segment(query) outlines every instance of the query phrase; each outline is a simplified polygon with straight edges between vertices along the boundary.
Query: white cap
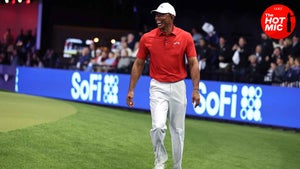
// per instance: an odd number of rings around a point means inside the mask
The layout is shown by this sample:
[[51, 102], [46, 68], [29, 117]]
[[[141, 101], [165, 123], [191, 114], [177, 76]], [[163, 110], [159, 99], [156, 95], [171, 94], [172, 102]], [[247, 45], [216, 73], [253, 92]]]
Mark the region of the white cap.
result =
[[168, 13], [174, 16], [176, 16], [176, 12], [174, 8], [170, 3], [166, 2], [161, 4], [160, 4], [156, 10], [152, 10], [151, 13], [155, 12], [164, 14]]
[[207, 22], [205, 22], [202, 27], [202, 30], [206, 32], [208, 34], [215, 32], [214, 31], [214, 26], [211, 24]]

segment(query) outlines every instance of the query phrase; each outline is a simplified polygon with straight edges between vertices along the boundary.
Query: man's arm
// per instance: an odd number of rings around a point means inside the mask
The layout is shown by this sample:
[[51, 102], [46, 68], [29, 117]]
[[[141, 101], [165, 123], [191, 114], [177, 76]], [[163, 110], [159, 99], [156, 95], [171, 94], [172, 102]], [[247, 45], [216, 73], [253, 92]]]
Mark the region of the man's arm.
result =
[[188, 57], [188, 62], [190, 70], [190, 74], [192, 81], [193, 85], [192, 102], [192, 104], [193, 102], [195, 107], [199, 105], [200, 103], [199, 87], [200, 75], [199, 67], [197, 57], [190, 57], [189, 59]]
[[127, 104], [129, 107], [133, 107], [134, 103], [133, 102], [134, 93], [134, 89], [139, 78], [142, 73], [144, 66], [145, 62], [146, 61], [138, 58], [137, 57], [133, 65], [131, 72], [130, 82], [129, 86], [128, 93], [126, 100]]

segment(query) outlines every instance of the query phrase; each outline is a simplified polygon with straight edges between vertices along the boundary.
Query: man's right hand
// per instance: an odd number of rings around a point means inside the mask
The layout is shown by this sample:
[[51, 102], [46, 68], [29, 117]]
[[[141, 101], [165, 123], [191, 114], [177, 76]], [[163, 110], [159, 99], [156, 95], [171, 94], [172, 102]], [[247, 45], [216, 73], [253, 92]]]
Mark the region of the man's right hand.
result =
[[133, 91], [129, 91], [127, 95], [126, 102], [129, 107], [133, 107], [134, 105], [133, 101], [134, 93]]

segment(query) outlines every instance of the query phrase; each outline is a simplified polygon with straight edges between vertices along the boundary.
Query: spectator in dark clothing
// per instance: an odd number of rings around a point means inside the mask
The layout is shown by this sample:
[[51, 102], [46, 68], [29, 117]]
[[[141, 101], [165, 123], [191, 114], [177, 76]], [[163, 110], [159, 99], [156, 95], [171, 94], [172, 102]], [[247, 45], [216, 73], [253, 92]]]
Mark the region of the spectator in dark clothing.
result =
[[54, 67], [55, 58], [54, 57], [54, 50], [52, 49], [47, 49], [45, 54], [44, 55], [42, 60], [43, 64], [43, 66], [47, 68], [51, 68]]
[[262, 34], [261, 32], [261, 39], [259, 44], [262, 46], [262, 55], [263, 57], [270, 56], [272, 54], [273, 50], [274, 46], [273, 48], [273, 43], [272, 39], [270, 39], [268, 35], [263, 32]]
[[248, 83], [250, 83], [261, 84], [263, 81], [263, 74], [262, 74], [260, 65], [257, 62], [257, 56], [256, 56], [253, 54], [249, 56], [249, 63], [250, 63], [246, 70], [246, 74], [245, 79], [246, 77], [245, 81]]
[[207, 45], [211, 48], [216, 48], [219, 42], [219, 36], [215, 30], [214, 26], [211, 24], [207, 22], [205, 22], [202, 27], [203, 31], [206, 32], [206, 35], [204, 35], [205, 41], [206, 39]]
[[20, 47], [24, 46], [25, 35], [23, 29], [21, 29], [20, 32], [16, 38], [15, 43], [16, 46], [19, 47]]
[[[292, 40], [289, 38], [285, 38], [283, 42], [282, 51], [283, 58], [288, 59], [288, 54], [289, 56], [292, 52]], [[287, 61], [286, 59], [285, 62]]]
[[208, 74], [212, 69], [211, 58], [212, 60], [212, 53], [211, 48], [208, 47], [207, 42], [204, 38], [203, 38], [199, 40], [199, 45], [196, 45], [196, 50], [199, 63], [200, 71], [203, 72], [202, 76], [205, 80], [206, 79], [210, 77]]
[[0, 51], [0, 64], [6, 65], [10, 65], [10, 61], [6, 54], [5, 53]]
[[134, 50], [134, 46], [136, 41], [135, 36], [133, 33], [129, 33], [128, 35], [127, 33], [127, 43], [128, 45], [127, 46], [132, 50]]
[[284, 82], [285, 70], [285, 65], [283, 59], [280, 57], [278, 57], [276, 63], [276, 67], [273, 73], [273, 77], [272, 81], [274, 85], [275, 84], [279, 85]]
[[231, 80], [230, 76], [232, 72], [232, 55], [231, 50], [226, 38], [222, 36], [220, 36], [218, 45], [216, 49], [218, 57], [218, 67], [216, 71], [215, 71], [218, 77], [216, 80], [227, 81]]
[[238, 40], [238, 44], [234, 44], [232, 48], [233, 54], [232, 58], [233, 62], [233, 80], [239, 82], [243, 82], [245, 81], [246, 69], [247, 68], [249, 64], [248, 57], [250, 54], [251, 53], [248, 46], [247, 45], [247, 40], [244, 38], [246, 37], [241, 36]]
[[19, 56], [17, 50], [18, 49], [14, 49], [11, 54], [10, 57], [10, 62], [11, 66], [15, 66], [15, 67], [19, 65]]
[[292, 45], [291, 54], [296, 57], [300, 57], [300, 44], [298, 35], [294, 34], [296, 35], [293, 35], [292, 40]]
[[80, 55], [79, 59], [76, 66], [78, 68], [76, 69], [83, 70], [86, 68], [92, 57], [91, 58], [89, 47], [85, 47], [82, 49], [81, 56]]
[[270, 61], [276, 63], [277, 63], [277, 58], [281, 58], [283, 61], [284, 62], [288, 61], [287, 60], [287, 58], [284, 58], [282, 53], [282, 49], [279, 47], [275, 47], [271, 56], [270, 57]]
[[217, 48], [219, 41], [219, 36], [215, 29], [213, 25], [207, 22], [205, 22], [202, 27], [202, 29], [205, 33], [206, 31], [206, 35], [204, 35], [204, 38], [206, 41], [207, 46], [211, 49], [212, 56], [210, 60], [211, 70], [209, 71], [216, 71], [218, 66], [218, 57]]
[[32, 53], [31, 49], [33, 46], [34, 48], [35, 43], [35, 38], [33, 34], [32, 35], [32, 30], [28, 29], [30, 30], [27, 30], [27, 34], [25, 35], [24, 44], [25, 47], [27, 51], [31, 51]]
[[300, 79], [300, 57], [294, 58], [295, 57], [290, 57], [290, 59], [293, 59], [294, 63], [293, 65], [290, 65], [290, 67], [288, 67], [286, 71], [284, 77], [284, 79], [286, 83], [285, 87], [286, 86], [291, 87], [299, 87]]

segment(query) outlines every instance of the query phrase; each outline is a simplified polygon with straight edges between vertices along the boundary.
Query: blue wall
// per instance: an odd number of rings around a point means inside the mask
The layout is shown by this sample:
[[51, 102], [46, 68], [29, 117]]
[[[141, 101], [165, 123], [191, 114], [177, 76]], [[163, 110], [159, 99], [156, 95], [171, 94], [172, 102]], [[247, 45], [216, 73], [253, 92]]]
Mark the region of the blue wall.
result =
[[[200, 89], [201, 103], [199, 107], [193, 108], [191, 101], [192, 83], [191, 79], [186, 79], [187, 92], [188, 100], [187, 115], [198, 117], [204, 117], [214, 119], [227, 120], [237, 122], [258, 124], [300, 129], [300, 108], [299, 104], [300, 92], [300, 88], [290, 88], [260, 85], [236, 83], [205, 81], [200, 81]], [[16, 78], [15, 91], [20, 93], [82, 102], [120, 107], [127, 107], [126, 103], [126, 99], [130, 76], [122, 74], [91, 73], [67, 70], [45, 69], [18, 67], [16, 71]], [[149, 88], [150, 78], [142, 75], [137, 84], [135, 91], [135, 108], [140, 109], [149, 110]]]

